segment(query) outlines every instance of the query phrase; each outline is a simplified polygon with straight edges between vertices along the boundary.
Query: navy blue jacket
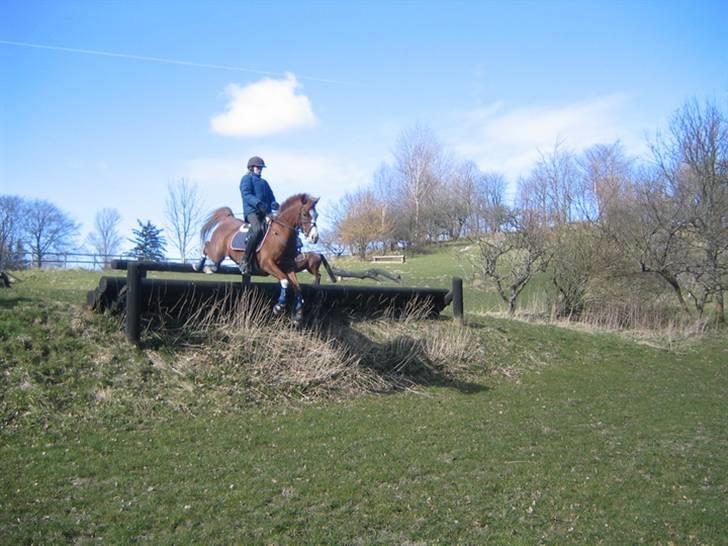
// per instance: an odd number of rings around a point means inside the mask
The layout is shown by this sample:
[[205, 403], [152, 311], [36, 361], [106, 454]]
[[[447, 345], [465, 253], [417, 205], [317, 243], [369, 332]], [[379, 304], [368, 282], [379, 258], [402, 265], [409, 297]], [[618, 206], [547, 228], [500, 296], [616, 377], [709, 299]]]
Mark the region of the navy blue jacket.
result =
[[272, 211], [272, 205], [276, 202], [274, 194], [267, 181], [255, 173], [249, 172], [242, 177], [240, 184], [240, 189], [242, 198], [245, 218], [252, 213], [257, 212], [258, 203], [263, 203], [265, 206], [265, 213], [268, 214]]

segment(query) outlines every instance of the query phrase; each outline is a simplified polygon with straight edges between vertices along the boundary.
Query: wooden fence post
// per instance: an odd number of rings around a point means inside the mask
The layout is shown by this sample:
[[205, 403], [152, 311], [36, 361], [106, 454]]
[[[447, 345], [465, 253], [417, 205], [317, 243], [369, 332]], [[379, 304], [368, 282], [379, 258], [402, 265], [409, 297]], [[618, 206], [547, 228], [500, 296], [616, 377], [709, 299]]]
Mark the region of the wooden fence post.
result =
[[141, 313], [142, 301], [142, 279], [145, 275], [145, 272], [138, 262], [129, 262], [127, 270], [127, 292], [126, 296], [127, 300], [126, 311], [126, 332], [127, 340], [136, 345], [140, 344]]
[[457, 277], [452, 277], [452, 292], [453, 318], [459, 322], [462, 325], [464, 321], [464, 313], [463, 290], [463, 282], [461, 278]]

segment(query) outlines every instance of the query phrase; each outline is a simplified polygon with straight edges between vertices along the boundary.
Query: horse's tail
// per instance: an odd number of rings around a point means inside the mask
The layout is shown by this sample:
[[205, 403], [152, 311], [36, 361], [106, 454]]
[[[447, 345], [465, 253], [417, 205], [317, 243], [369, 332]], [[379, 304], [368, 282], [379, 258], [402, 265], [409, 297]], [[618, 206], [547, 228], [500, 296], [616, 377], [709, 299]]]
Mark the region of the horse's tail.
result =
[[226, 206], [213, 210], [206, 220], [201, 229], [200, 235], [203, 243], [207, 240], [210, 233], [216, 225], [227, 218], [231, 217], [234, 218], [234, 213], [230, 207]]
[[321, 261], [325, 268], [333, 284], [337, 282], [336, 276], [335, 276], [333, 271], [328, 262], [323, 254], [319, 254]]

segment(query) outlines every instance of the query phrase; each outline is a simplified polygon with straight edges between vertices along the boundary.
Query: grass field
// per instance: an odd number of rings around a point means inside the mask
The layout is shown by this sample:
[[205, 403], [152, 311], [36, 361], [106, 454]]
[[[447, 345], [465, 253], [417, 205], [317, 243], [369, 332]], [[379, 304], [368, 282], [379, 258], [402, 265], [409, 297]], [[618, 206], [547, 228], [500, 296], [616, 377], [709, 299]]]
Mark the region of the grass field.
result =
[[[474, 339], [472, 355], [462, 375], [383, 394], [236, 404], [199, 368], [191, 368], [181, 380], [162, 366], [186, 357], [186, 351], [156, 340], [154, 348], [135, 349], [125, 344], [116, 318], [87, 313], [81, 303], [100, 275], [86, 272], [30, 272], [11, 290], [0, 290], [0, 418], [0, 543], [340, 544], [728, 544], [728, 418], [728, 342], [723, 331], [677, 341], [667, 349], [613, 333], [582, 332], [479, 315], [495, 301], [490, 293], [466, 291], [467, 329]], [[450, 249], [385, 267], [402, 273], [407, 285], [448, 286], [450, 276], [460, 274]], [[423, 324], [418, 328], [440, 328], [442, 323]]]

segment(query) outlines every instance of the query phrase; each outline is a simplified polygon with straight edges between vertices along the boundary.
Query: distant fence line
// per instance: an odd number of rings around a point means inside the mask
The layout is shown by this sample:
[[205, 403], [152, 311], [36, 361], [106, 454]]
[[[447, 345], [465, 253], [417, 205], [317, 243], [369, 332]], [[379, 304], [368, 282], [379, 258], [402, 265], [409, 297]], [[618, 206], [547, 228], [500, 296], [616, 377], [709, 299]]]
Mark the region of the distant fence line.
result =
[[[110, 269], [111, 260], [133, 260], [137, 258], [127, 253], [121, 253], [105, 255], [94, 253], [62, 252], [64, 253], [49, 253], [44, 255], [39, 269], [71, 269], [76, 268], [92, 270], [99, 270]], [[37, 260], [29, 257], [19, 258], [15, 257], [9, 260], [4, 264], [0, 259], [0, 268], [11, 270], [16, 269], [38, 269]], [[388, 262], [393, 261], [404, 263], [405, 259], [404, 255], [390, 256], [383, 256], [373, 255], [372, 261]], [[194, 256], [183, 261], [181, 257], [165, 257], [159, 261], [178, 263], [193, 263], [199, 260], [199, 256]], [[237, 265], [227, 257], [221, 264], [225, 265]], [[346, 252], [340, 255], [350, 256], [350, 253]]]
[[[135, 259], [128, 254], [120, 254], [104, 255], [92, 253], [78, 253], [69, 252], [65, 253], [50, 253], [43, 256], [40, 269], [72, 269], [76, 268], [92, 270], [97, 270], [110, 269], [112, 260]], [[38, 269], [37, 265], [37, 260], [29, 258], [14, 261], [24, 269]], [[181, 258], [165, 257], [164, 261], [169, 262], [184, 263]], [[186, 263], [194, 261], [187, 258]]]

